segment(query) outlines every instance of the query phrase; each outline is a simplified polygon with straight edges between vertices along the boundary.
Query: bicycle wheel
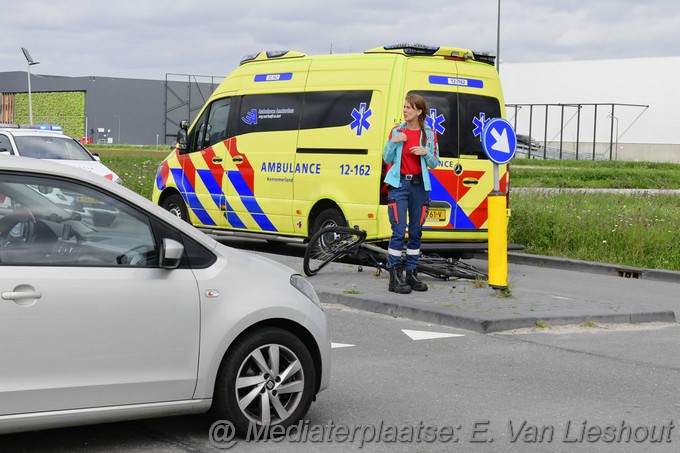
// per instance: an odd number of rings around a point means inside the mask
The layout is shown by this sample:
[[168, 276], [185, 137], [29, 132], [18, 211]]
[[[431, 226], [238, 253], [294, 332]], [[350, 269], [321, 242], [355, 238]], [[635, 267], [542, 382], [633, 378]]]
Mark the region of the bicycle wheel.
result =
[[457, 278], [461, 278], [474, 280], [479, 279], [487, 279], [487, 275], [483, 272], [466, 263], [464, 263], [459, 260], [448, 259], [439, 257], [421, 257], [418, 266], [419, 271], [436, 278], [445, 280], [452, 277]]
[[306, 248], [303, 261], [303, 269], [306, 275], [310, 276], [314, 275], [329, 263], [354, 252], [357, 248], [364, 240], [367, 232], [349, 227], [332, 226], [320, 230], [311, 237]]

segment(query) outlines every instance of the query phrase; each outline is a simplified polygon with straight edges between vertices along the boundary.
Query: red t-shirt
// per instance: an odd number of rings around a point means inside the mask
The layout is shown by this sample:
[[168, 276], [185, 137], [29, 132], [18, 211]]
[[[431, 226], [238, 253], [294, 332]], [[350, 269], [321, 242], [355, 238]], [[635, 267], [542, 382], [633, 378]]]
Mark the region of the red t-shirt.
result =
[[422, 169], [419, 155], [415, 155], [411, 152], [411, 148], [421, 146], [420, 139], [421, 130], [411, 130], [405, 127], [402, 131], [406, 134], [407, 138], [403, 144], [401, 162], [401, 174], [422, 174]]

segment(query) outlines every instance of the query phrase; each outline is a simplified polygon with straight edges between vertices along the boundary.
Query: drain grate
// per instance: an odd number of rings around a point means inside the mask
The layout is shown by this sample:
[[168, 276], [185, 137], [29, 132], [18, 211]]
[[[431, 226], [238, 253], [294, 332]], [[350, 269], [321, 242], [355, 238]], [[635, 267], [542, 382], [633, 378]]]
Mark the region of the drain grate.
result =
[[619, 277], [628, 278], [639, 279], [641, 275], [642, 274], [638, 271], [628, 270], [618, 270], [618, 275]]

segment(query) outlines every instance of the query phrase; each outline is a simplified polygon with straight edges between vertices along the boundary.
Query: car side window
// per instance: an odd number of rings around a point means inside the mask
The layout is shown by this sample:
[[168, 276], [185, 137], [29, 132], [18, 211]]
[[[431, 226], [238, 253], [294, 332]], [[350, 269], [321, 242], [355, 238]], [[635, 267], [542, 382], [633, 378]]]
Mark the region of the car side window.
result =
[[159, 245], [155, 239], [149, 218], [124, 202], [86, 185], [48, 177], [40, 177], [9, 174], [0, 174], [0, 267], [10, 265], [42, 266], [157, 267], [159, 260]]
[[4, 134], [0, 134], [0, 154], [13, 154], [12, 147], [8, 137]]

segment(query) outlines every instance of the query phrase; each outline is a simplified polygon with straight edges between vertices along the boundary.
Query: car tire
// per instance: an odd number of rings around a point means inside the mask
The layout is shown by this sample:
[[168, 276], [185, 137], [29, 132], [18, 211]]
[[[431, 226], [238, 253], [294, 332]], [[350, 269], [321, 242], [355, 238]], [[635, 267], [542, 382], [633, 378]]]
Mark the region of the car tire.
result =
[[[316, 372], [311, 354], [303, 342], [295, 335], [283, 329], [274, 327], [266, 327], [246, 335], [233, 345], [223, 359], [217, 376], [213, 406], [214, 415], [233, 424], [236, 434], [241, 437], [245, 437], [250, 427], [260, 432], [263, 427], [279, 425], [287, 427], [296, 423], [307, 413], [314, 397], [316, 385]], [[278, 369], [271, 369], [273, 363], [278, 363]]]
[[166, 210], [174, 214], [178, 217], [187, 222], [189, 222], [188, 217], [188, 211], [185, 204], [183, 199], [180, 194], [172, 194], [166, 198], [163, 202], [161, 206]]
[[324, 228], [330, 227], [341, 226], [347, 226], [347, 223], [342, 213], [339, 209], [335, 208], [329, 208], [322, 211], [314, 220], [310, 234], [310, 238], [319, 231]]

